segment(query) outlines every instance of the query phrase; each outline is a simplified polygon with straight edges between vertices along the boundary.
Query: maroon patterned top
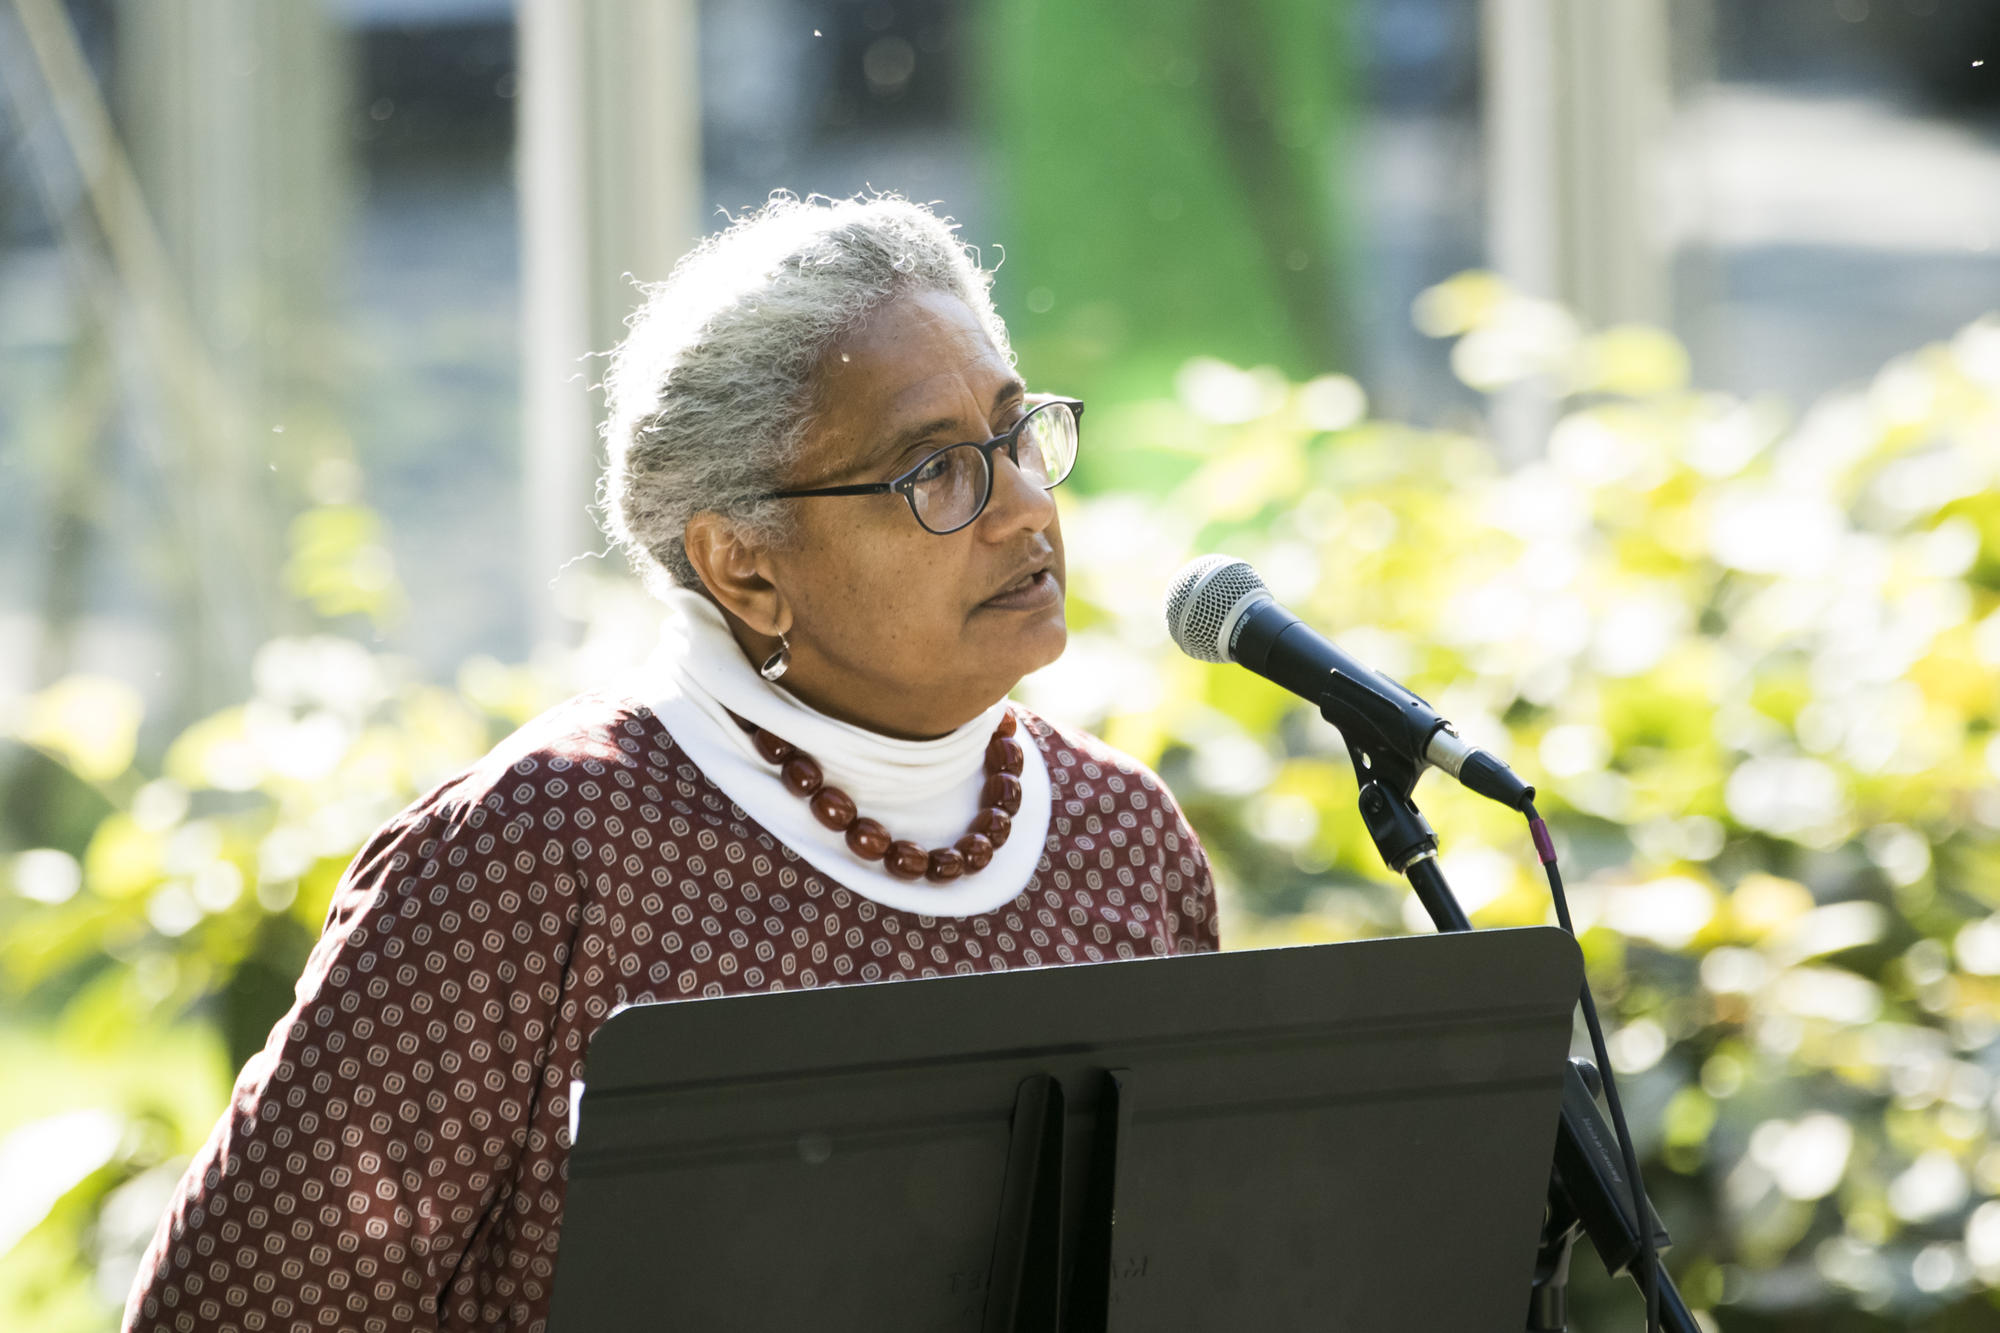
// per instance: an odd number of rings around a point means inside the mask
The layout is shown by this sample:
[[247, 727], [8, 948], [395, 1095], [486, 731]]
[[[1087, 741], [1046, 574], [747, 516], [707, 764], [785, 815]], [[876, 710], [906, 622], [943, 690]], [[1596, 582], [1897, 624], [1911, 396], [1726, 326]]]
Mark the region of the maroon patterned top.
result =
[[1146, 767], [1092, 738], [1021, 711], [1022, 726], [1046, 758], [1054, 806], [1039, 870], [1017, 898], [982, 916], [940, 919], [883, 907], [827, 880], [758, 825], [695, 767], [648, 708], [629, 697], [581, 695], [528, 724], [473, 768], [422, 797], [379, 832], [347, 869], [290, 1011], [239, 1077], [227, 1111], [191, 1166], [144, 1259], [125, 1317], [126, 1330], [537, 1330], [545, 1323], [565, 1189], [571, 1088], [596, 1025], [621, 1004], [1216, 949], [1219, 941], [1208, 861], [1167, 790]]

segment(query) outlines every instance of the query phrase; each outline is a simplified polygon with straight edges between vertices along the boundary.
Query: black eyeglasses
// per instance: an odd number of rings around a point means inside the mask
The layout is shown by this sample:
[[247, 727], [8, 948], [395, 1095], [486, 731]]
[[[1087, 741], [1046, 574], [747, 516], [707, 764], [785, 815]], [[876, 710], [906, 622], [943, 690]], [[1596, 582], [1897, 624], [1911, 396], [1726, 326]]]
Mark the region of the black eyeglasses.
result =
[[977, 520], [991, 498], [994, 452], [1004, 448], [1020, 471], [1047, 491], [1062, 482], [1073, 468], [1079, 444], [1079, 420], [1085, 405], [1079, 400], [1055, 399], [1037, 404], [1006, 432], [986, 442], [954, 444], [930, 454], [912, 468], [887, 482], [768, 492], [765, 499], [876, 495], [894, 492], [904, 496], [918, 522], [930, 532], [945, 536]]

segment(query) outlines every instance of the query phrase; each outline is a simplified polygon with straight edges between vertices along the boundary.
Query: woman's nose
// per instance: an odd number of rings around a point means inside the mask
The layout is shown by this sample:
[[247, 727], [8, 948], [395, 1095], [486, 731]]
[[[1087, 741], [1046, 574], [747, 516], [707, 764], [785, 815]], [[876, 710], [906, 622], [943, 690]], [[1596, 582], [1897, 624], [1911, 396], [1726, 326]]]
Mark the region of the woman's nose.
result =
[[981, 520], [982, 524], [991, 524], [998, 533], [1021, 529], [1039, 531], [1048, 526], [1057, 513], [1053, 493], [1022, 468], [1003, 450], [996, 450], [992, 456], [993, 491]]

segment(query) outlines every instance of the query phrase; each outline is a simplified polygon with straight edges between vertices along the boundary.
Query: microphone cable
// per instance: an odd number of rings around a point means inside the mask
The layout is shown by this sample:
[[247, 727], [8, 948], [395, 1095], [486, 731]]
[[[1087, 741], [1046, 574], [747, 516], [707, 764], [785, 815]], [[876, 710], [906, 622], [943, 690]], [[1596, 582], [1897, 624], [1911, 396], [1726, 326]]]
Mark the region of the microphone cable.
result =
[[[1644, 1271], [1641, 1280], [1646, 1310], [1645, 1333], [1659, 1333], [1659, 1255], [1655, 1247], [1655, 1226], [1638, 1165], [1637, 1156], [1621, 1102], [1602, 1029], [1586, 974], [1581, 989], [1580, 999], [1593, 1052], [1600, 1068], [1602, 1087], [1632, 1192]], [[1560, 927], [1574, 939], [1578, 936], [1570, 914], [1552, 839], [1531, 798], [1522, 806], [1538, 856], [1546, 871]]]

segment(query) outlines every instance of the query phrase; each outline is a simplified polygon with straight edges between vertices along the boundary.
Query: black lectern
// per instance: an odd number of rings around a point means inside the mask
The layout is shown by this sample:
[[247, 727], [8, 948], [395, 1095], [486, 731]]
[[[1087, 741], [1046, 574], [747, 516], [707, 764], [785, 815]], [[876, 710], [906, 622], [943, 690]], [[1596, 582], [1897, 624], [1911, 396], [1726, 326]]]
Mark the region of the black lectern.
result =
[[1538, 1241], [1581, 963], [1574, 941], [1554, 928], [1531, 928], [1067, 967], [633, 1007], [611, 1017], [591, 1042], [553, 1294], [553, 1333], [679, 1330], [1197, 1331], [1488, 1330], [1518, 1327]]

